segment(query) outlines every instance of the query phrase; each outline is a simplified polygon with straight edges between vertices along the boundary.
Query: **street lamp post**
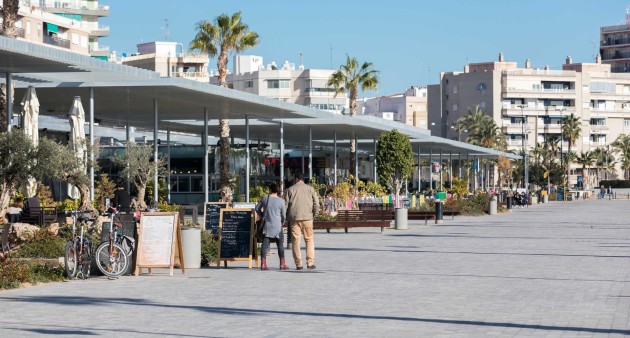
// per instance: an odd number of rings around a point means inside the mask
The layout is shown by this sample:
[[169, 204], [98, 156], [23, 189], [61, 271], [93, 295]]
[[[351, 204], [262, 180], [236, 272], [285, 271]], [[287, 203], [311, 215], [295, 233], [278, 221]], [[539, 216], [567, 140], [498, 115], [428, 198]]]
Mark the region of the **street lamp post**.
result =
[[525, 105], [518, 105], [518, 106], [521, 110], [521, 115], [522, 119], [521, 123], [522, 125], [522, 142], [523, 154], [524, 176], [524, 187], [527, 192], [529, 183], [528, 180], [528, 173], [527, 152], [526, 141], [525, 126], [526, 120], [524, 115], [524, 111]]

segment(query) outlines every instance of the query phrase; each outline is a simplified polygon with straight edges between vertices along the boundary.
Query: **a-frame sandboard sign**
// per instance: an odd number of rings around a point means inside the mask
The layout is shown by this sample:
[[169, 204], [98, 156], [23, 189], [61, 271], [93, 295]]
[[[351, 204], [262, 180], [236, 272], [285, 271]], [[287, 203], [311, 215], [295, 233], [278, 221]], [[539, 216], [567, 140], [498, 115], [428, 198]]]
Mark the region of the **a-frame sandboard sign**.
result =
[[[138, 228], [138, 240], [136, 261], [135, 274], [137, 276], [141, 273], [143, 268], [148, 268], [149, 273], [152, 273], [151, 268], [170, 268], [169, 273], [172, 277], [175, 264], [181, 266], [182, 273], [185, 273], [185, 267], [182, 250], [181, 233], [179, 218], [179, 214], [175, 212], [150, 212], [141, 214], [140, 224]], [[174, 261], [177, 255], [179, 262]]]
[[220, 266], [220, 262], [224, 260], [224, 266], [227, 266], [227, 261], [247, 261], [250, 269], [252, 268], [253, 256], [253, 250], [257, 250], [253, 241], [255, 213], [254, 209], [248, 208], [225, 208], [220, 210], [218, 258], [216, 267]]

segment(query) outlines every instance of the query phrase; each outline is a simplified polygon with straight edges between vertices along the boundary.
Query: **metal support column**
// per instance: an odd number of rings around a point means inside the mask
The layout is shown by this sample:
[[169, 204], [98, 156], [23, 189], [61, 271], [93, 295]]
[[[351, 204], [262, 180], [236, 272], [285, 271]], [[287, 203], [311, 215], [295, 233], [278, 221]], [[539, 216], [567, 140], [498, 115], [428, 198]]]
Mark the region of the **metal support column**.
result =
[[333, 144], [334, 152], [333, 157], [334, 155], [333, 162], [333, 168], [334, 172], [333, 173], [333, 179], [335, 187], [337, 184], [337, 134], [335, 129], [333, 137], [334, 135]]
[[378, 170], [376, 157], [377, 149], [377, 140], [375, 139], [373, 140], [374, 144], [374, 158], [373, 167], [374, 173], [374, 181], [376, 184], [379, 180], [378, 175]]
[[356, 134], [355, 132], [354, 137], [355, 150], [354, 157], [354, 162], [355, 166], [354, 170], [355, 174], [355, 186], [359, 185], [358, 184], [359, 177], [358, 166], [359, 168], [358, 161], [358, 144]]
[[452, 162], [452, 151], [449, 151], [449, 175], [450, 187], [452, 190], [453, 186], [453, 172], [452, 167], [453, 169]]
[[312, 136], [312, 128], [313, 127], [309, 126], [309, 160], [308, 164], [309, 174], [309, 182], [311, 178], [312, 180], [313, 174], [313, 168], [312, 164], [313, 156], [312, 158], [313, 153]]
[[249, 148], [250, 142], [250, 133], [249, 118], [246, 114], [245, 118], [246, 126], [246, 143], [245, 145], [246, 149], [246, 153], [245, 176], [245, 182], [246, 198], [246, 202], [249, 203], [250, 201], [250, 146]]
[[280, 120], [280, 152], [279, 156], [280, 160], [280, 186], [282, 190], [280, 191], [284, 192], [285, 187], [284, 182], [284, 122]]
[[462, 163], [461, 152], [459, 152], [458, 155], [458, 178], [461, 179], [462, 177]]
[[[171, 204], [171, 158], [170, 137], [170, 125], [167, 129], [167, 182], [167, 203]], [[206, 161], [206, 165], [207, 167], [207, 163]]]
[[7, 132], [10, 132], [12, 127], [13, 104], [12, 79], [12, 73], [8, 72], [6, 74], [6, 98], [7, 120]]
[[439, 175], [440, 189], [439, 191], [443, 191], [443, 177], [442, 170], [443, 172], [442, 163], [443, 159], [442, 157], [442, 153], [443, 153], [441, 148], [440, 147], [439, 159], [440, 171]]
[[421, 185], [422, 181], [421, 174], [421, 148], [419, 143], [418, 146], [418, 158], [417, 156], [418, 162], [418, 167], [417, 171], [418, 175], [418, 192], [420, 192], [422, 187]]
[[[127, 120], [126, 129], [126, 144], [128, 145], [130, 142], [131, 137], [130, 128], [129, 122]], [[129, 172], [126, 178], [127, 184], [127, 191], [130, 192], [131, 190], [131, 185]], [[127, 163], [127, 166], [129, 166], [129, 163]]]
[[[89, 172], [90, 180], [90, 200], [94, 202], [94, 190], [95, 184], [94, 165], [95, 161], [94, 154], [94, 91], [93, 87], [89, 87], [89, 95], [90, 99], [89, 106], [89, 132], [90, 138], [89, 136], [90, 154], [90, 168]], [[83, 126], [80, 127], [83, 128]]]
[[209, 202], [209, 169], [208, 165], [209, 159], [208, 134], [209, 116], [207, 107], [204, 107], [204, 124], [203, 143], [202, 141], [204, 152], [204, 177], [203, 182], [204, 186], [203, 190], [204, 196], [204, 201], [205, 203]]
[[432, 156], [432, 148], [429, 148], [429, 190], [433, 190], [433, 174], [432, 169], [433, 171]]
[[301, 150], [301, 171], [304, 175], [305, 171], [305, 145], [302, 145]]
[[154, 188], [153, 201], [158, 202], [158, 184], [159, 186], [158, 179], [158, 162], [157, 160], [159, 155], [158, 150], [158, 101], [155, 97], [153, 101], [154, 107], [154, 129], [153, 133], [154, 149], [154, 171], [155, 169], [154, 178]]

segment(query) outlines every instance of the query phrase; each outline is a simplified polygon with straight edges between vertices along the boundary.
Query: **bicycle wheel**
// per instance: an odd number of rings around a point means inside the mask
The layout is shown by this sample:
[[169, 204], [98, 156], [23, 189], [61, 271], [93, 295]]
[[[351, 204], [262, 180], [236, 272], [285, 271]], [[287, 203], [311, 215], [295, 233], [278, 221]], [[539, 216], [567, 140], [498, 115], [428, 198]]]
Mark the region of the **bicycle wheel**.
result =
[[76, 277], [77, 271], [77, 255], [75, 246], [73, 241], [68, 241], [66, 244], [64, 258], [64, 268], [66, 276], [71, 279]]
[[128, 257], [123, 248], [117, 244], [113, 244], [111, 253], [109, 242], [102, 243], [97, 249], [95, 255], [97, 267], [105, 275], [111, 277], [116, 277], [122, 275], [126, 270], [129, 263]]
[[82, 241], [83, 243], [83, 250], [81, 254], [82, 258], [82, 266], [81, 268], [83, 279], [86, 279], [90, 274], [90, 268], [92, 257], [92, 243], [87, 237], [83, 237]]

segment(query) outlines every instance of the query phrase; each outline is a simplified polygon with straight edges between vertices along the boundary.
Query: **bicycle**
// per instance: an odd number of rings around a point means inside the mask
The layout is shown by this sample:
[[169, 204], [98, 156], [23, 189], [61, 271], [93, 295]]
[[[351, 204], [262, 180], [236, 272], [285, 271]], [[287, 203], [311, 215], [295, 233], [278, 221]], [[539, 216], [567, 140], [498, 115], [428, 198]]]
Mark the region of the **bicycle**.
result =
[[101, 243], [97, 249], [95, 254], [97, 267], [103, 274], [109, 277], [118, 277], [125, 273], [129, 264], [130, 258], [129, 253], [122, 247], [123, 236], [120, 232], [123, 224], [115, 222], [115, 217], [120, 213], [114, 208], [110, 208], [107, 213], [102, 214], [110, 217], [109, 230], [109, 240]]
[[[93, 247], [92, 241], [88, 237], [84, 235], [84, 229], [86, 222], [95, 219], [85, 215], [92, 211], [70, 210], [72, 211], [66, 211], [66, 215], [71, 215], [72, 219], [72, 237], [66, 244], [64, 258], [64, 270], [67, 277], [71, 279], [80, 277], [85, 280], [90, 274], [90, 266], [92, 257]], [[81, 222], [80, 234], [77, 237], [77, 220]]]

